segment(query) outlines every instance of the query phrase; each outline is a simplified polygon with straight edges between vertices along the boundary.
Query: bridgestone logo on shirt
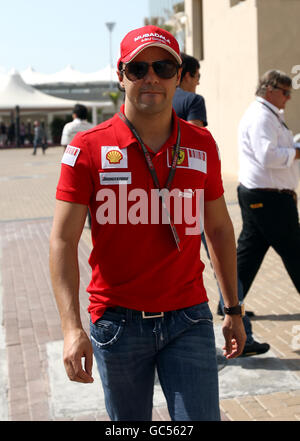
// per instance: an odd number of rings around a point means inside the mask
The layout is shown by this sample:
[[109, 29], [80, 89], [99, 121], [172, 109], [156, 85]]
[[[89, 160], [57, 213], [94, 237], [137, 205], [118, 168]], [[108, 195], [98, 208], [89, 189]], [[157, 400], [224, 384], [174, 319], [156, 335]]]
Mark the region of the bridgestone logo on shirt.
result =
[[103, 181], [121, 181], [123, 180], [127, 182], [128, 180], [127, 176], [126, 178], [120, 177], [112, 177], [114, 178], [109, 177], [105, 177], [104, 176]]
[[110, 172], [108, 173], [100, 173], [100, 184], [103, 185], [126, 184], [131, 184], [131, 172], [122, 172], [114, 173]]

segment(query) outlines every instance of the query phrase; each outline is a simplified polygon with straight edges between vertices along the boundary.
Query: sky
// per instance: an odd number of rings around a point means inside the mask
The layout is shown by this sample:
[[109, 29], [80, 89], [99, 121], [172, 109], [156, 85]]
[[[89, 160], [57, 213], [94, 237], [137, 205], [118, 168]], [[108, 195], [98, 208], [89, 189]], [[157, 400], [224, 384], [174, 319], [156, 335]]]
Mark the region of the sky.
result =
[[112, 59], [115, 67], [119, 51], [120, 42], [127, 32], [144, 25], [144, 18], [149, 16], [149, 0], [7, 0], [0, 0], [1, 23], [0, 28], [0, 73], [5, 73], [14, 68], [21, 72], [31, 65], [37, 72], [46, 73], [55, 73], [70, 64], [74, 69], [84, 72], [94, 72], [107, 66], [110, 62], [110, 34], [105, 23], [112, 22], [116, 23], [111, 35], [112, 41]]

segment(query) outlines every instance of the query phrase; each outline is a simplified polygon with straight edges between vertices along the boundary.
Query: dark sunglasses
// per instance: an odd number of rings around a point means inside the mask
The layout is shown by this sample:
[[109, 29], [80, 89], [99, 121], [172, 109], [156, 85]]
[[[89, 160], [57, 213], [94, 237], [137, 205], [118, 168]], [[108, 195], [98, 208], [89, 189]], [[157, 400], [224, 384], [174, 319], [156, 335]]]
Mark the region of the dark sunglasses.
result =
[[291, 91], [280, 87], [278, 86], [273, 86], [274, 89], [278, 89], [282, 91], [284, 96], [289, 97], [291, 96]]
[[138, 62], [131, 62], [125, 65], [125, 68], [121, 71], [126, 73], [126, 77], [131, 81], [135, 81], [144, 78], [147, 74], [151, 65], [154, 71], [157, 76], [163, 79], [169, 79], [173, 77], [178, 71], [180, 65], [170, 60], [160, 60], [152, 63], [142, 62], [144, 61]]

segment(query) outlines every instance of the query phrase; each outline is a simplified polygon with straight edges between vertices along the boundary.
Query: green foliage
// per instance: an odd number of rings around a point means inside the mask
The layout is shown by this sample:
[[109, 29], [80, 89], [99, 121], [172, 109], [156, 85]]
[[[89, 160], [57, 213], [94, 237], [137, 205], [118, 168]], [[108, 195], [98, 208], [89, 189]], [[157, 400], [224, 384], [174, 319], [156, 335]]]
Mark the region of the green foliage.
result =
[[174, 5], [173, 4], [173, 9], [174, 13], [184, 12], [184, 1], [180, 2], [179, 2]]
[[166, 25], [163, 18], [161, 17], [152, 17], [150, 18], [145, 18], [144, 20], [144, 24], [145, 26], [150, 25], [158, 26], [159, 27], [171, 33], [172, 33], [172, 26], [168, 25]]
[[112, 102], [114, 106], [116, 112], [118, 109], [118, 107], [119, 101], [123, 94], [124, 93], [119, 90], [117, 91], [113, 91], [107, 92], [106, 91], [105, 96], [108, 96]]

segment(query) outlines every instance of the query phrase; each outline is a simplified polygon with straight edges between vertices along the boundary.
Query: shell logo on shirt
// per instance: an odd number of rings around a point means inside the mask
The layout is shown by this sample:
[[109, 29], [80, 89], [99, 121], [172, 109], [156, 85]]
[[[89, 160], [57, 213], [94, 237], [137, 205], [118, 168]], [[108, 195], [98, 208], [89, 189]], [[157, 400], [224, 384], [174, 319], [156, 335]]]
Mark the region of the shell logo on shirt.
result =
[[102, 169], [124, 169], [128, 168], [128, 161], [127, 148], [120, 149], [118, 146], [101, 146], [101, 165]]
[[117, 150], [110, 150], [106, 155], [106, 159], [108, 159], [109, 163], [112, 164], [119, 164], [120, 162], [123, 158], [123, 156], [121, 152]]

